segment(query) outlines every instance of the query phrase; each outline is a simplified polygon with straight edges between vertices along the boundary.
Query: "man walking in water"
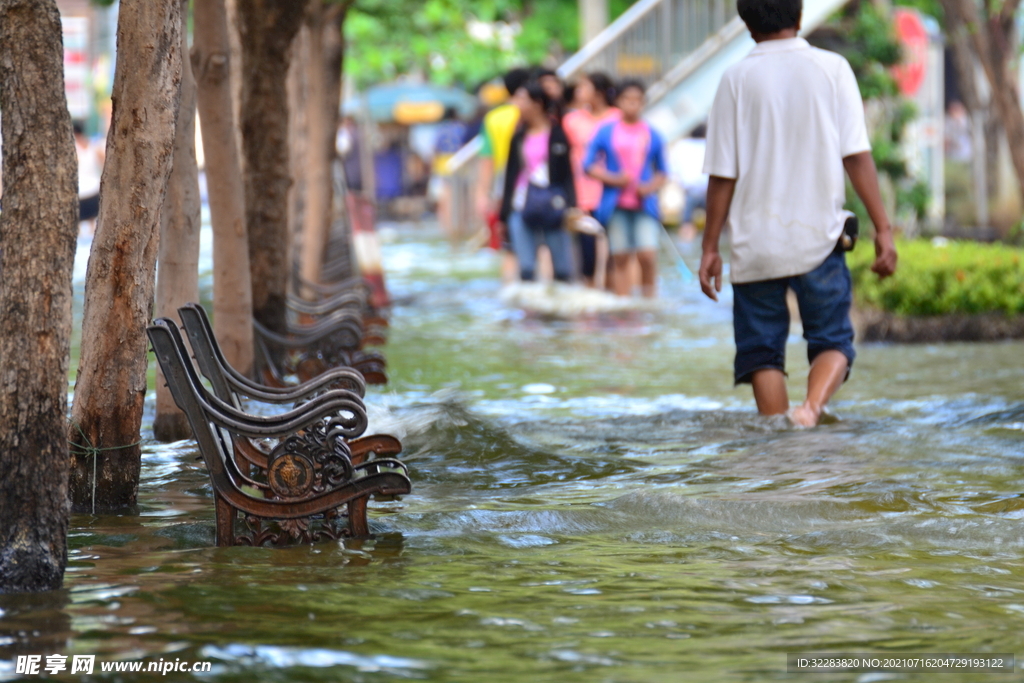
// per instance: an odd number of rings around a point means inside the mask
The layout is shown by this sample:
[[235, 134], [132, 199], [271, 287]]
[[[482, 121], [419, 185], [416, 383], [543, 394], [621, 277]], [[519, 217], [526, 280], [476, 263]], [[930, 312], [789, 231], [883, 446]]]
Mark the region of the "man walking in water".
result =
[[[849, 315], [852, 297], [851, 280], [841, 242], [846, 218], [844, 168], [874, 223], [876, 259], [871, 269], [884, 279], [895, 271], [897, 258], [890, 227], [881, 199], [864, 118], [863, 105], [852, 69], [843, 56], [811, 47], [799, 34], [802, 0], [737, 0], [738, 11], [757, 45], [748, 56], [725, 72], [709, 116], [705, 168], [708, 175], [707, 218], [699, 276], [703, 292], [715, 301], [722, 286], [722, 261], [718, 246], [723, 227], [730, 228], [736, 352], [735, 383], [751, 383], [760, 414], [787, 414], [796, 426], [816, 426], [826, 403], [847, 378], [854, 359], [853, 330]], [[790, 412], [785, 377], [785, 347], [789, 326], [786, 292], [791, 288], [796, 293], [811, 365], [806, 400]]]

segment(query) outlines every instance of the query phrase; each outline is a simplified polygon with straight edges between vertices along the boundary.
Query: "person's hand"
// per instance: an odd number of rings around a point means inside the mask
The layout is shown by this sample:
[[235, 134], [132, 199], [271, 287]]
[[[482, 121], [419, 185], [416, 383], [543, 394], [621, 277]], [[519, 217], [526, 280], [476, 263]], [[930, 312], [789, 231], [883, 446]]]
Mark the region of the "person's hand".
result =
[[483, 194], [477, 194], [476, 199], [476, 211], [478, 216], [485, 219], [492, 209], [492, 203], [489, 197]]
[[718, 294], [722, 289], [722, 273], [723, 265], [721, 257], [718, 251], [705, 250], [702, 256], [699, 272], [699, 278], [702, 290], [704, 294], [714, 301], [718, 301]]
[[630, 184], [631, 180], [627, 174], [623, 173], [616, 173], [608, 172], [606, 184], [619, 188], [625, 188]]
[[637, 189], [640, 196], [645, 197], [657, 193], [660, 188], [656, 182], [653, 181], [640, 184]]
[[882, 279], [891, 276], [896, 271], [898, 256], [894, 243], [891, 229], [887, 228], [876, 231], [875, 244], [876, 258], [870, 269]]

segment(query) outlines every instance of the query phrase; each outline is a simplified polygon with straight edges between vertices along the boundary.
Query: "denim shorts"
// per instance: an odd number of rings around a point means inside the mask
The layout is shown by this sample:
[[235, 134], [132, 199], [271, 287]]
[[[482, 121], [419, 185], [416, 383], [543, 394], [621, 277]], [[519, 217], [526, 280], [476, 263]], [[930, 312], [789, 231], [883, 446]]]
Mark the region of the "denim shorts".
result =
[[790, 316], [786, 301], [786, 290], [792, 288], [796, 294], [803, 326], [803, 334], [808, 344], [807, 353], [810, 363], [823, 351], [838, 350], [848, 358], [847, 378], [855, 357], [853, 345], [854, 331], [849, 315], [852, 299], [852, 282], [843, 251], [837, 249], [818, 267], [806, 274], [770, 280], [733, 285], [736, 353], [734, 375], [736, 384], [750, 383], [754, 372], [765, 369], [785, 370], [786, 342], [789, 334]]
[[609, 221], [607, 228], [610, 254], [614, 255], [639, 251], [652, 251], [658, 248], [660, 234], [662, 227], [658, 220], [646, 212], [620, 209], [616, 209]]

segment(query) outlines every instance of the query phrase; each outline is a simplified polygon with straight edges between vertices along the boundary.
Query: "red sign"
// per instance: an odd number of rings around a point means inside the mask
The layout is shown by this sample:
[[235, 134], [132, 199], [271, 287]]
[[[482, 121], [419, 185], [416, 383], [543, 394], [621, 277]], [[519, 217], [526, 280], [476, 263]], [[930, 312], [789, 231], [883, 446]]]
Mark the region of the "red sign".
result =
[[918, 93], [925, 79], [929, 38], [927, 31], [917, 12], [899, 7], [893, 14], [897, 36], [903, 48], [903, 62], [891, 69], [901, 94], [911, 98]]

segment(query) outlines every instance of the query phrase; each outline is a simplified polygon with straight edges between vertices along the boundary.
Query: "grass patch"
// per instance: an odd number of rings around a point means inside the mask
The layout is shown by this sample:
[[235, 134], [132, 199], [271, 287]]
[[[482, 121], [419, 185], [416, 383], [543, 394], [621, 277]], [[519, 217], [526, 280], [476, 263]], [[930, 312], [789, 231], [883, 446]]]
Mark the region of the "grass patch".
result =
[[929, 316], [953, 314], [976, 314], [1000, 312], [1010, 316], [1024, 313], [1024, 249], [1001, 244], [986, 244], [964, 241], [898, 240], [899, 265], [895, 276], [881, 281], [869, 270], [875, 254], [871, 242], [866, 241], [847, 257], [854, 284], [856, 304], [906, 316]]

